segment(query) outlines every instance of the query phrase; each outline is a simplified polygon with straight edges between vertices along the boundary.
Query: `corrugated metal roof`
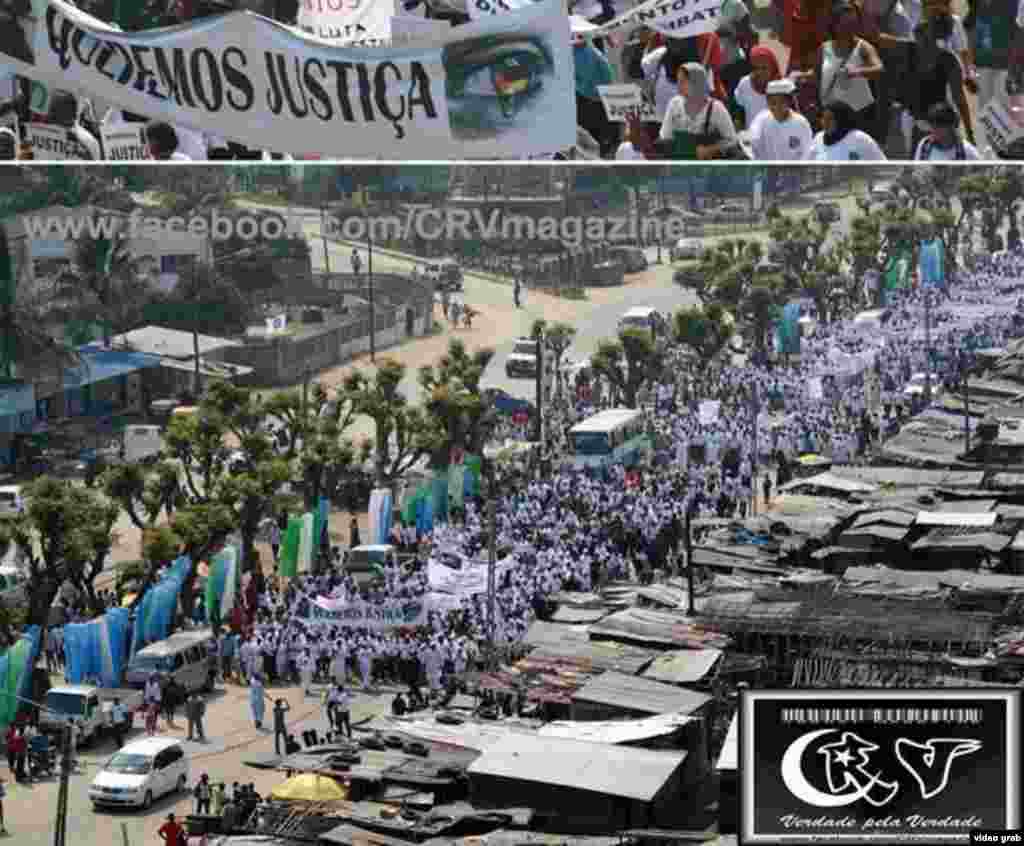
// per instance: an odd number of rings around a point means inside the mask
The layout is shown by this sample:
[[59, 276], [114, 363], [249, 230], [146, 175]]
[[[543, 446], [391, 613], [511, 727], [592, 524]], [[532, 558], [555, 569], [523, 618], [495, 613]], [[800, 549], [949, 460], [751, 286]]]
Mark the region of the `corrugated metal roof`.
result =
[[691, 714], [713, 698], [702, 693], [646, 679], [614, 672], [606, 672], [588, 682], [573, 695], [573, 700], [589, 702], [621, 708], [625, 710], [654, 714]]
[[[140, 352], [173, 358], [193, 358], [195, 354], [193, 333], [159, 326], [145, 326], [111, 338], [113, 348], [124, 347]], [[240, 347], [245, 345], [239, 341], [200, 334], [198, 336], [199, 356], [206, 356], [214, 351], [229, 347]]]
[[912, 550], [938, 549], [975, 550], [983, 550], [993, 553], [999, 553], [1012, 543], [1010, 536], [988, 532], [949, 535], [945, 534], [938, 534], [933, 532], [911, 545]]
[[996, 513], [989, 511], [981, 513], [959, 512], [919, 511], [915, 523], [922, 526], [944, 526], [990, 528], [995, 525], [998, 518]]
[[646, 678], [676, 685], [697, 683], [710, 673], [723, 654], [721, 650], [712, 648], [699, 650], [680, 650], [666, 653], [655, 659], [642, 675]]
[[967, 570], [924, 571], [902, 570], [884, 567], [858, 567], [849, 567], [843, 575], [844, 581], [854, 583], [876, 583], [910, 587], [926, 587], [937, 588], [942, 586], [965, 587], [976, 589], [1024, 591], [1024, 576], [1000, 575]]
[[909, 468], [901, 466], [879, 467], [865, 467], [842, 465], [832, 467], [830, 472], [834, 475], [880, 485], [891, 485], [899, 487], [963, 487], [976, 488], [980, 486], [985, 474], [979, 471], [938, 470]]
[[830, 472], [825, 472], [814, 476], [795, 480], [779, 487], [778, 491], [782, 493], [804, 487], [814, 487], [832, 490], [844, 493], [870, 493], [876, 490], [877, 486], [873, 484], [845, 478]]
[[598, 721], [556, 721], [540, 727], [537, 732], [539, 736], [617, 745], [671, 735], [692, 721], [692, 718], [673, 714], [664, 714], [638, 720]]
[[544, 660], [569, 660], [595, 670], [616, 670], [633, 675], [637, 674], [661, 652], [657, 650], [608, 641], [591, 641], [586, 627], [555, 624], [536, 620], [526, 634], [525, 643], [534, 648], [529, 659]]
[[723, 640], [720, 635], [706, 630], [696, 621], [675, 613], [639, 608], [627, 608], [608, 617], [589, 627], [591, 638], [608, 638], [697, 649], [709, 647], [721, 648], [728, 645], [728, 640]]
[[531, 782], [644, 801], [651, 801], [685, 761], [686, 753], [672, 753], [562, 739], [523, 736], [507, 738], [486, 750], [468, 769], [469, 776], [489, 776]]
[[869, 511], [857, 517], [851, 527], [855, 529], [864, 526], [883, 524], [908, 527], [913, 524], [916, 516], [914, 512], [895, 509], [882, 509]]
[[946, 513], [955, 513], [968, 514], [993, 512], [998, 501], [989, 494], [984, 497], [979, 499], [960, 499], [956, 501], [938, 503], [932, 510], [933, 512]]
[[716, 769], [720, 771], [738, 771], [738, 724], [739, 710], [732, 717], [716, 766]]
[[901, 543], [908, 534], [907, 527], [878, 524], [874, 524], [849, 530], [841, 534], [837, 543], [842, 546], [857, 546], [864, 543], [872, 544], [877, 540]]

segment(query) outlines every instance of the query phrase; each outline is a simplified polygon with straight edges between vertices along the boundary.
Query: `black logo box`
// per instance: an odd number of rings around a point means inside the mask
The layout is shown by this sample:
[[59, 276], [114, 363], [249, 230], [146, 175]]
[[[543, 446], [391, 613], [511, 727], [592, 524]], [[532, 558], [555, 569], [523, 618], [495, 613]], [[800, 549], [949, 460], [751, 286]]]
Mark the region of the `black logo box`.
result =
[[[792, 844], [832, 842], [851, 844], [968, 842], [971, 829], [1013, 829], [1021, 827], [1021, 690], [1014, 688], [945, 688], [936, 690], [746, 690], [741, 697], [739, 719], [740, 805], [739, 840], [745, 844]], [[823, 807], [795, 796], [790, 787], [811, 801], [825, 794], [845, 802], [857, 788], [848, 782], [845, 790], [830, 790], [826, 765], [836, 750], [819, 755], [821, 745], [842, 744], [850, 731], [854, 750], [864, 741], [879, 747], [869, 751], [863, 769], [836, 766], [834, 780], [851, 769], [855, 785], [869, 783], [867, 776], [878, 775], [882, 783], [869, 792], [876, 804], [892, 792], [892, 798], [879, 807], [864, 798], [839, 807]], [[896, 752], [898, 738], [922, 745], [935, 738], [949, 749], [952, 739], [973, 741], [962, 746], [977, 750], [952, 758], [945, 788], [926, 799], [922, 794], [941, 785], [942, 766], [927, 775], [925, 787], [920, 786]], [[833, 731], [812, 740], [800, 753], [785, 755], [797, 740], [827, 728]], [[906, 745], [899, 745], [903, 759], [918, 762]], [[787, 777], [783, 776], [783, 759], [788, 760]]]

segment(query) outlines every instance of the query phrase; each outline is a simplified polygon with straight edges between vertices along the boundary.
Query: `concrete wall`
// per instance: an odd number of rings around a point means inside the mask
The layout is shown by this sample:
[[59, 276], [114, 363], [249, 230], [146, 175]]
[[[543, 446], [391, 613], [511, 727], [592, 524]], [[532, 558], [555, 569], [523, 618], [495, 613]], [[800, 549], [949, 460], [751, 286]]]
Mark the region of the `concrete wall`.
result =
[[[370, 349], [370, 321], [368, 309], [364, 308], [340, 321], [324, 324], [323, 328], [312, 332], [307, 327], [300, 335], [251, 340], [244, 347], [226, 348], [224, 361], [253, 367], [254, 373], [242, 383], [254, 385], [293, 385], [302, 382], [307, 369], [314, 373], [342, 364]], [[378, 309], [375, 327], [376, 350], [380, 351], [403, 342], [406, 338], [424, 335], [433, 327], [429, 302]], [[407, 333], [406, 312], [410, 307], [413, 311], [412, 333]]]

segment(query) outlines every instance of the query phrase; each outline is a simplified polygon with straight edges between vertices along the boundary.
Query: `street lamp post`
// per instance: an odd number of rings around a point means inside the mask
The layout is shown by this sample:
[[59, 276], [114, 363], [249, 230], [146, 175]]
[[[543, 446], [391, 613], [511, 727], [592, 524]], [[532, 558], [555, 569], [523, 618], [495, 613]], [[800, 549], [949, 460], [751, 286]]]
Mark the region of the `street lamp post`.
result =
[[368, 296], [370, 311], [370, 356], [371, 362], [375, 362], [376, 348], [376, 325], [375, 296], [373, 276], [373, 243], [371, 223], [368, 218], [368, 210], [364, 204], [364, 216], [368, 253], [367, 275], [368, 291]]
[[496, 472], [493, 459], [485, 458], [485, 476], [487, 483], [488, 566], [487, 577], [487, 626], [488, 660], [489, 668], [494, 669], [497, 663], [496, 632], [496, 566], [497, 558], [496, 517], [496, 507], [498, 494]]

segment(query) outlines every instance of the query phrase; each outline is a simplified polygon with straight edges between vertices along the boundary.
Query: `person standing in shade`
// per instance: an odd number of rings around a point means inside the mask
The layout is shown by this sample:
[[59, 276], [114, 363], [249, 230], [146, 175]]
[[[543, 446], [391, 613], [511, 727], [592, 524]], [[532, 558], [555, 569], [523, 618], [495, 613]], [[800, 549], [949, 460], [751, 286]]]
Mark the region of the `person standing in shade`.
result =
[[188, 741], [193, 740], [194, 734], [198, 735], [198, 742], [206, 742], [202, 720], [205, 714], [206, 702], [194, 691], [187, 699], [185, 707], [188, 724]]
[[354, 514], [350, 520], [350, 548], [355, 548], [361, 545], [360, 531], [357, 518]]
[[331, 714], [331, 721], [332, 727], [339, 731], [344, 730], [348, 739], [352, 738], [350, 709], [351, 705], [351, 696], [341, 684], [335, 683], [329, 694], [328, 701], [328, 707]]
[[200, 816], [205, 815], [209, 815], [211, 811], [211, 802], [213, 795], [213, 789], [209, 781], [209, 777], [207, 773], [203, 773], [201, 776], [194, 789], [194, 797], [196, 801], [196, 814]]
[[250, 680], [249, 701], [250, 709], [256, 729], [261, 729], [264, 719], [266, 694], [261, 674], [253, 673]]
[[273, 713], [274, 721], [274, 731], [275, 753], [280, 756], [282, 753], [282, 745], [286, 748], [287, 738], [286, 713], [291, 709], [288, 703], [285, 699], [279, 698], [274, 703]]
[[521, 298], [521, 280], [517, 275], [514, 281], [514, 287], [513, 294], [515, 307], [518, 309], [522, 307]]
[[114, 737], [116, 747], [119, 749], [124, 745], [124, 737], [126, 725], [128, 718], [127, 710], [119, 698], [114, 698], [111, 710], [111, 730]]
[[764, 503], [766, 507], [770, 505], [772, 489], [772, 482], [770, 476], [766, 474], [763, 480], [763, 489]]
[[350, 263], [352, 271], [355, 275], [359, 275], [361, 270], [361, 257], [357, 250], [353, 249], [350, 259]]

